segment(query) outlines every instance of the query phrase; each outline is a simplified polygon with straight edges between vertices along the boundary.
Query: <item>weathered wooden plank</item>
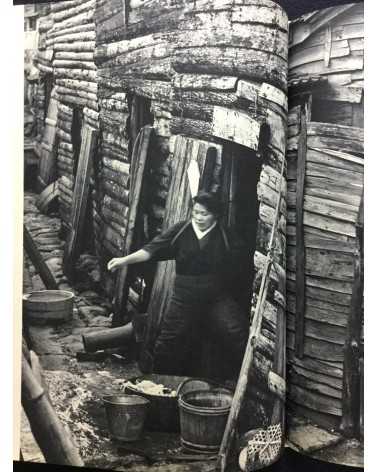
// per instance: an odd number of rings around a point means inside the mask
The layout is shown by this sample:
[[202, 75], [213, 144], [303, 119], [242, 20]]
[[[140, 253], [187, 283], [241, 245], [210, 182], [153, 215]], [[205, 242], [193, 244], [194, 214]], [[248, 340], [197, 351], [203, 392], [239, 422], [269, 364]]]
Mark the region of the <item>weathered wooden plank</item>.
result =
[[354, 254], [355, 248], [355, 242], [348, 241], [330, 240], [327, 238], [309, 234], [305, 234], [305, 247], [310, 248], [329, 251], [340, 252], [347, 254]]
[[68, 0], [66, 1], [61, 1], [57, 3], [52, 3], [50, 7], [51, 8], [51, 12], [57, 12], [65, 10], [76, 6], [80, 4], [81, 3], [80, 0]]
[[[328, 290], [323, 288], [313, 287], [307, 285], [305, 290], [306, 296], [306, 300], [309, 296], [317, 301], [330, 303], [335, 306], [333, 309], [336, 309], [336, 304], [337, 305], [348, 306], [351, 301], [351, 297], [349, 294], [334, 292], [336, 291]], [[287, 291], [292, 294], [296, 293], [296, 283], [288, 278], [287, 279], [286, 283], [287, 287]]]
[[[339, 386], [340, 380], [322, 375], [313, 373], [299, 367], [294, 366], [290, 371], [289, 378], [290, 384], [292, 384], [305, 389], [311, 392], [314, 392], [325, 396], [330, 397], [341, 400], [342, 395], [341, 386]], [[340, 388], [334, 388], [336, 383]]]
[[264, 25], [253, 25], [237, 23], [230, 25], [225, 24], [215, 29], [213, 27], [197, 28], [194, 35], [191, 30], [187, 31], [183, 28], [176, 33], [174, 39], [175, 49], [180, 49], [200, 47], [239, 47], [248, 48], [252, 55], [256, 51], [272, 52], [286, 61], [288, 53], [287, 38], [287, 33], [277, 29], [266, 28]]
[[96, 75], [97, 77], [96, 71], [77, 68], [56, 68], [54, 72], [58, 78], [63, 78], [74, 79], [92, 82], [96, 82]]
[[[319, 323], [330, 324], [343, 327], [346, 327], [348, 318], [346, 313], [342, 313], [332, 310], [333, 306], [331, 305], [331, 309], [326, 310], [310, 305], [307, 301], [305, 311], [305, 318], [308, 319], [319, 322]], [[295, 300], [288, 298], [287, 303], [287, 311], [295, 316]]]
[[309, 195], [304, 196], [304, 203], [303, 208], [309, 212], [334, 218], [340, 220], [350, 222], [352, 223], [356, 221], [357, 217], [357, 211], [356, 207], [348, 204], [325, 199]]
[[320, 96], [322, 100], [332, 101], [345, 102], [356, 104], [361, 104], [363, 97], [363, 85], [359, 86], [354, 83], [350, 86], [333, 86], [330, 82], [323, 87], [319, 87], [314, 95], [316, 97]]
[[[332, 27], [331, 36], [332, 42], [337, 41], [341, 41], [348, 40], [350, 46], [351, 44], [351, 40], [355, 40], [359, 41], [363, 40], [364, 36], [364, 25], [362, 21], [361, 23], [351, 24], [333, 24]], [[301, 48], [308, 48], [316, 46], [323, 46], [325, 41], [325, 33], [326, 29], [323, 28], [311, 36], [302, 44], [298, 46], [290, 46], [290, 50], [295, 50]]]
[[287, 354], [288, 358], [288, 370], [292, 369], [305, 376], [315, 375], [321, 383], [333, 385], [337, 388], [342, 388], [343, 366], [341, 362], [337, 365], [333, 365], [325, 361], [318, 360], [307, 357], [300, 359], [295, 356], [293, 351], [289, 350]]
[[331, 299], [331, 301], [328, 301], [322, 300], [318, 298], [314, 298], [314, 294], [310, 293], [307, 297], [307, 303], [308, 307], [312, 307], [317, 308], [331, 312], [332, 312], [342, 313], [344, 317], [349, 311], [349, 309], [346, 305], [334, 304]]
[[[322, 323], [312, 319], [308, 318], [305, 323], [305, 331], [304, 331], [306, 339], [308, 337], [329, 342], [330, 343], [337, 344], [343, 346], [345, 342], [346, 336], [346, 329], [344, 326], [334, 325], [330, 323]], [[295, 332], [295, 317], [292, 313], [288, 313], [287, 322], [287, 329], [290, 331]]]
[[281, 29], [284, 31], [288, 31], [288, 20], [283, 10], [277, 5], [260, 5], [256, 3], [250, 5], [246, 4], [234, 7], [232, 10], [231, 21], [234, 22], [257, 24], [261, 24], [272, 27]]
[[330, 60], [330, 65], [326, 68], [323, 61], [318, 61], [306, 64], [290, 69], [289, 74], [289, 78], [295, 78], [296, 76], [311, 75], [327, 75], [335, 73], [348, 72], [356, 70], [363, 70], [364, 66], [364, 60], [362, 56], [355, 55], [356, 51], [353, 51], [349, 56], [338, 58], [334, 58]]
[[255, 150], [257, 150], [259, 143], [260, 123], [245, 113], [220, 107], [214, 107], [212, 130], [214, 136], [240, 144]]
[[45, 121], [45, 126], [42, 141], [42, 145], [41, 154], [39, 162], [39, 176], [46, 187], [48, 185], [55, 180], [55, 172], [56, 156], [54, 151], [54, 147], [56, 138], [56, 132], [57, 130], [56, 125], [58, 114], [58, 102], [56, 98], [56, 91], [53, 92], [48, 106], [47, 117]]
[[[335, 200], [336, 194], [343, 195], [345, 199], [348, 192], [353, 199], [353, 200], [359, 202], [362, 194], [363, 188], [361, 180], [361, 174], [357, 173], [355, 175], [355, 181], [349, 179], [346, 183], [335, 180], [336, 174], [334, 172], [331, 178], [327, 173], [327, 169], [330, 167], [323, 166], [323, 172], [322, 176], [318, 176], [306, 175], [306, 193], [311, 189], [318, 191], [323, 189], [326, 194], [334, 194], [334, 198], [331, 200]], [[349, 177], [348, 171], [345, 176]], [[346, 201], [345, 203], [353, 204]], [[342, 201], [340, 197], [340, 201]]]
[[97, 95], [95, 93], [91, 93], [83, 90], [79, 90], [71, 88], [67, 88], [63, 86], [58, 85], [56, 89], [58, 94], [61, 96], [65, 97], [66, 95], [71, 96], [77, 96], [77, 97], [85, 99], [93, 103], [95, 103], [97, 99]]
[[93, 154], [96, 148], [97, 132], [90, 127], [84, 127], [83, 132], [83, 140], [81, 146], [76, 179], [75, 186], [71, 220], [71, 230], [66, 243], [63, 264], [64, 271], [67, 276], [72, 276], [73, 272], [73, 265], [80, 247], [85, 216], [88, 195], [89, 193], [89, 181]]
[[[314, 276], [321, 277], [350, 282], [353, 275], [353, 258], [351, 253], [347, 254], [340, 252], [336, 252], [323, 249], [316, 249], [306, 246], [306, 257], [304, 264], [306, 274]], [[296, 267], [296, 257], [297, 253], [296, 249], [292, 247], [287, 247], [287, 262], [290, 267]]]
[[306, 252], [304, 242], [304, 192], [306, 169], [307, 135], [307, 123], [305, 111], [301, 111], [300, 120], [300, 133], [298, 143], [296, 182], [296, 259], [295, 265], [297, 290], [296, 295], [296, 313], [295, 336], [295, 345], [296, 355], [301, 358], [304, 356], [304, 343], [305, 329], [304, 316], [306, 299], [305, 298], [305, 284], [306, 280], [305, 275]]
[[307, 226], [339, 234], [348, 236], [355, 237], [356, 234], [354, 225], [345, 221], [337, 220], [331, 217], [320, 215], [315, 214], [308, 211], [304, 211], [304, 215], [303, 222], [305, 226]]
[[84, 70], [96, 70], [96, 67], [94, 63], [89, 61], [69, 60], [54, 60], [53, 63], [53, 67], [57, 69], [60, 68], [75, 69], [80, 68]]
[[325, 9], [322, 11], [322, 15], [318, 15], [316, 19], [309, 24], [307, 22], [303, 22], [297, 23], [293, 25], [291, 38], [290, 39], [290, 47], [303, 43], [308, 38], [313, 35], [320, 30], [331, 21], [336, 18], [343, 13], [351, 9], [351, 5], [343, 5]]
[[[355, 127], [338, 125], [338, 124], [321, 123], [315, 122], [308, 122], [308, 136], [325, 136], [342, 138], [353, 141], [356, 141], [363, 144], [364, 140], [364, 136], [363, 129]], [[333, 147], [328, 147], [331, 149]]]
[[363, 199], [359, 209], [358, 220], [356, 224], [357, 241], [354, 262], [354, 281], [350, 312], [348, 322], [345, 344], [344, 372], [343, 383], [343, 416], [341, 426], [343, 433], [348, 437], [354, 437], [359, 434], [361, 401], [360, 397], [361, 389], [361, 381], [360, 360], [362, 356], [361, 326], [363, 322], [363, 220]]
[[76, 15], [85, 11], [89, 11], [94, 9], [95, 5], [95, 1], [93, 0], [89, 0], [89, 1], [81, 3], [75, 7], [66, 9], [58, 12], [52, 13], [52, 16], [55, 24], [68, 18], [74, 17]]
[[174, 88], [181, 90], [193, 90], [216, 91], [235, 91], [238, 78], [233, 76], [222, 76], [203, 74], [180, 74], [176, 73], [173, 77], [172, 84]]
[[37, 272], [40, 276], [43, 282], [48, 290], [57, 290], [58, 286], [56, 281], [48, 266], [45, 262], [32, 237], [25, 224], [23, 228], [24, 244], [25, 250], [28, 256], [32, 262]]
[[110, 78], [116, 77], [117, 79], [124, 80], [142, 78], [154, 80], [155, 79], [165, 81], [170, 80], [173, 73], [172, 62], [171, 57], [167, 56], [162, 58], [159, 57], [155, 58], [145, 58], [141, 57], [140, 60], [127, 64], [127, 68], [125, 65], [113, 65], [110, 67], [105, 67], [101, 69], [101, 77]]
[[94, 57], [94, 53], [92, 52], [87, 52], [64, 51], [60, 52], [56, 52], [54, 56], [56, 60], [69, 60], [84, 61], [88, 61], [93, 62]]
[[255, 101], [257, 96], [259, 96], [280, 106], [286, 111], [288, 106], [287, 103], [287, 97], [286, 93], [279, 89], [271, 85], [266, 83], [260, 84], [247, 81], [243, 80], [239, 80], [237, 84], [236, 95], [243, 98], [247, 99], [251, 101]]
[[54, 51], [65, 51], [84, 52], [88, 52], [94, 51], [95, 47], [95, 41], [73, 41], [75, 42], [60, 43], [54, 44]]
[[84, 23], [93, 23], [94, 13], [95, 12], [91, 9], [92, 10], [85, 11], [72, 17], [68, 18], [65, 20], [54, 24], [54, 29], [56, 30], [70, 28], [74, 26], [86, 24]]
[[318, 393], [311, 392], [304, 388], [294, 385], [290, 387], [290, 396], [291, 400], [298, 404], [303, 405], [313, 410], [333, 415], [341, 416], [341, 404], [340, 400], [334, 399], [330, 397], [326, 397]]
[[339, 168], [344, 170], [348, 170], [353, 172], [357, 172], [363, 174], [364, 170], [364, 159], [348, 154], [336, 151], [318, 148], [314, 148], [308, 147], [306, 158], [307, 162], [312, 162], [318, 164], [326, 165], [335, 168]]
[[350, 139], [344, 138], [340, 138], [337, 136], [318, 136], [308, 136], [308, 146], [312, 148], [323, 148], [340, 150], [346, 153], [355, 153], [359, 155], [363, 154], [364, 150], [363, 143]]
[[92, 22], [90, 23], [86, 23], [78, 25], [76, 25], [68, 27], [55, 27], [48, 31], [47, 35], [47, 39], [54, 39], [66, 35], [92, 31], [94, 32], [95, 28], [95, 24]]
[[[309, 63], [323, 60], [325, 51], [325, 45], [302, 48], [298, 48], [295, 50], [291, 50], [289, 54], [289, 65], [290, 69]], [[331, 46], [329, 58], [345, 57], [349, 55], [351, 51], [347, 40], [343, 40], [339, 41], [333, 41]]]
[[[330, 278], [315, 276], [306, 273], [306, 287], [318, 288], [327, 290], [333, 292], [337, 294], [341, 294], [350, 295], [352, 292], [352, 286], [351, 281], [335, 280], [332, 278]], [[295, 282], [295, 277], [294, 273], [287, 269], [287, 280], [290, 281]]]
[[[336, 361], [341, 362], [343, 359], [343, 348], [339, 344], [335, 344], [325, 341], [308, 337], [306, 337], [304, 344], [304, 355], [314, 359], [318, 359], [324, 361]], [[289, 350], [295, 351], [295, 334], [288, 330], [287, 333], [287, 346]]]
[[287, 65], [287, 61], [271, 52], [270, 53], [255, 50], [252, 55], [250, 50], [245, 48], [199, 47], [197, 48], [187, 48], [176, 51], [173, 60], [173, 67], [175, 71], [195, 73], [238, 75], [242, 77], [253, 78], [272, 84], [283, 90], [286, 90], [287, 80], [286, 75]]

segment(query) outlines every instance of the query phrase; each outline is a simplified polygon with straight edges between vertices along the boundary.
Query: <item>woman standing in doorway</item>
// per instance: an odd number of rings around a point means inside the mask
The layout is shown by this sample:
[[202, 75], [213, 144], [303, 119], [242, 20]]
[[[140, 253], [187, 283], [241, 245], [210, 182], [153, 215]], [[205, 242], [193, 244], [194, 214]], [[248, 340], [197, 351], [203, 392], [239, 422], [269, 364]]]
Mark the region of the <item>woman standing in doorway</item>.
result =
[[113, 259], [108, 263], [108, 270], [113, 271], [127, 264], [174, 259], [176, 263], [176, 275], [171, 299], [162, 321], [160, 332], [156, 341], [154, 355], [154, 371], [161, 374], [180, 375], [185, 374], [185, 365], [192, 348], [187, 342], [194, 328], [199, 334], [205, 325], [209, 335], [214, 337], [227, 353], [234, 376], [238, 374], [243, 357], [248, 334], [248, 318], [231, 294], [233, 285], [236, 281], [241, 265], [242, 245], [237, 237], [228, 235], [219, 220], [222, 212], [220, 202], [214, 194], [200, 191], [193, 199], [192, 217], [189, 221], [179, 222], [156, 237], [141, 249], [127, 256]]

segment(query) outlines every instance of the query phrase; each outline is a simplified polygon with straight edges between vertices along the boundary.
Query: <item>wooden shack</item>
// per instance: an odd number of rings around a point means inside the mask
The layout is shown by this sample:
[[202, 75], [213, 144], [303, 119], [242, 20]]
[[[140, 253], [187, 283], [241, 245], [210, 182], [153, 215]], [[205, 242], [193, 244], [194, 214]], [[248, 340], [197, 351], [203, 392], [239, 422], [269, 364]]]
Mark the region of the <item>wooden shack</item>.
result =
[[[56, 172], [59, 179], [61, 216], [69, 231], [67, 261], [73, 262], [80, 218], [80, 189], [88, 185], [86, 213], [90, 212], [84, 239], [93, 239], [93, 250], [102, 264], [103, 287], [124, 312], [131, 298], [141, 299], [150, 318], [145, 351], [151, 350], [171, 290], [173, 274], [173, 262], [159, 263], [156, 268], [138, 269], [113, 279], [106, 270], [108, 259], [132, 250], [170, 225], [189, 216], [191, 199], [187, 172], [190, 165], [200, 173], [200, 188], [220, 192], [226, 204], [225, 224], [237, 227], [248, 243], [243, 280], [240, 285], [241, 299], [252, 316], [263, 271], [279, 193], [282, 192], [279, 229], [275, 237], [274, 265], [253, 374], [254, 424], [258, 426], [269, 424], [273, 401], [268, 386], [269, 372], [284, 376], [285, 273], [286, 171], [280, 188], [280, 176], [285, 160], [287, 103], [287, 45], [288, 21], [282, 9], [272, 0], [232, 0], [127, 0], [72, 0], [51, 5], [51, 11], [41, 24], [46, 28], [39, 54], [41, 68], [52, 81], [53, 98], [57, 101], [56, 139], [51, 144], [56, 151]], [[90, 172], [90, 179], [80, 177], [78, 168]], [[97, 138], [97, 145], [91, 150], [91, 140]], [[91, 160], [91, 171], [86, 165]]]
[[[254, 2], [210, 1], [168, 1], [128, 2], [96, 2], [96, 42], [95, 61], [97, 66], [100, 131], [102, 135], [100, 151], [102, 171], [102, 211], [95, 217], [103, 238], [103, 260], [125, 253], [125, 236], [130, 236], [130, 220], [137, 195], [130, 191], [139, 171], [133, 160], [141, 161], [138, 149], [148, 148], [143, 178], [148, 184], [147, 198], [141, 193], [143, 220], [143, 234], [129, 243], [129, 248], [172, 224], [189, 216], [190, 206], [190, 192], [187, 172], [190, 165], [196, 165], [201, 175], [200, 187], [220, 192], [227, 203], [226, 224], [235, 224], [249, 241], [249, 251], [246, 257], [244, 294], [249, 311], [259, 287], [279, 188], [279, 177], [285, 150], [286, 102], [287, 20], [279, 7], [272, 1]], [[268, 400], [268, 372], [275, 369], [282, 374], [283, 329], [276, 338], [277, 320], [280, 326], [283, 321], [285, 266], [285, 242], [286, 186], [284, 181], [280, 231], [277, 236], [275, 259], [277, 263], [271, 286], [255, 369], [262, 388], [255, 387], [254, 394]], [[173, 262], [159, 263], [150, 281], [148, 303], [149, 324], [146, 350], [153, 344], [172, 286]], [[146, 125], [152, 126], [152, 133], [138, 142], [138, 133]], [[256, 420], [261, 425], [261, 417]]]
[[288, 375], [290, 411], [295, 415], [300, 415], [325, 428], [341, 431], [345, 436], [358, 436], [361, 432], [360, 415], [362, 408], [363, 329], [362, 310], [362, 276], [363, 254], [362, 231], [364, 151], [363, 136], [363, 3], [338, 6], [306, 15], [293, 22], [290, 27], [289, 71], [290, 99], [287, 160], [288, 164], [287, 284], [288, 334], [287, 340], [289, 368]]

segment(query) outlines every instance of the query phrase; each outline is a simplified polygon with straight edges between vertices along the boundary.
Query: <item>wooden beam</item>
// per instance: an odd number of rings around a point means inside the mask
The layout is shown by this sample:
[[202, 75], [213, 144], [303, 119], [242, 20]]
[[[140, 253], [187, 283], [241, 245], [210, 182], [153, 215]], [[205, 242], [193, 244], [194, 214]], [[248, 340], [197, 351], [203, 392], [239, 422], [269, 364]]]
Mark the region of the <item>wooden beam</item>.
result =
[[49, 268], [43, 259], [28, 230], [24, 224], [24, 247], [28, 255], [40, 276], [43, 282], [48, 290], [58, 290], [58, 285], [56, 281]]
[[305, 320], [304, 316], [305, 312], [305, 253], [304, 230], [303, 220], [304, 212], [304, 194], [305, 172], [307, 145], [307, 129], [306, 114], [303, 109], [300, 116], [300, 134], [298, 142], [297, 165], [296, 205], [296, 316], [295, 339], [295, 349], [297, 357], [302, 358], [304, 354]]
[[30, 424], [33, 435], [45, 458], [48, 463], [65, 465], [80, 466], [85, 466], [74, 443], [70, 435], [66, 431], [49, 400], [45, 391], [35, 377], [31, 367], [23, 354], [22, 363], [22, 405]]
[[356, 235], [357, 233], [354, 267], [354, 282], [351, 307], [348, 323], [346, 341], [344, 347], [344, 367], [343, 390], [342, 421], [340, 427], [346, 437], [359, 437], [360, 429], [360, 409], [361, 375], [360, 368], [361, 346], [362, 311], [363, 295], [363, 201], [362, 199], [359, 211], [358, 221], [356, 227]]
[[83, 231], [89, 192], [90, 173], [92, 168], [92, 159], [96, 148], [97, 138], [97, 131], [84, 124], [83, 133], [83, 138], [81, 146], [75, 185], [71, 213], [71, 230], [67, 240], [64, 253], [63, 264], [64, 273], [69, 277], [72, 277], [75, 258], [80, 248], [83, 236]]

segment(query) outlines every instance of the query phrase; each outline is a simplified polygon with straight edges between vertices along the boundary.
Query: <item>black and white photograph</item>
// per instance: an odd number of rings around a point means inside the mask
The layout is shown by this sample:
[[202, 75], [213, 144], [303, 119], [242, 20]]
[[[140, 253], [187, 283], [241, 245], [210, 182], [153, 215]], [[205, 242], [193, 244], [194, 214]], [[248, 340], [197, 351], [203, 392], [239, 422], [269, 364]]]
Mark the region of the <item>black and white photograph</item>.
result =
[[24, 13], [24, 147], [22, 329], [20, 461], [138, 472], [227, 472], [263, 470], [278, 461], [286, 448], [321, 461], [363, 467], [363, 334], [364, 34], [363, 3], [338, 5], [289, 19], [284, 7], [273, 0], [72, 0], [24, 5]]

